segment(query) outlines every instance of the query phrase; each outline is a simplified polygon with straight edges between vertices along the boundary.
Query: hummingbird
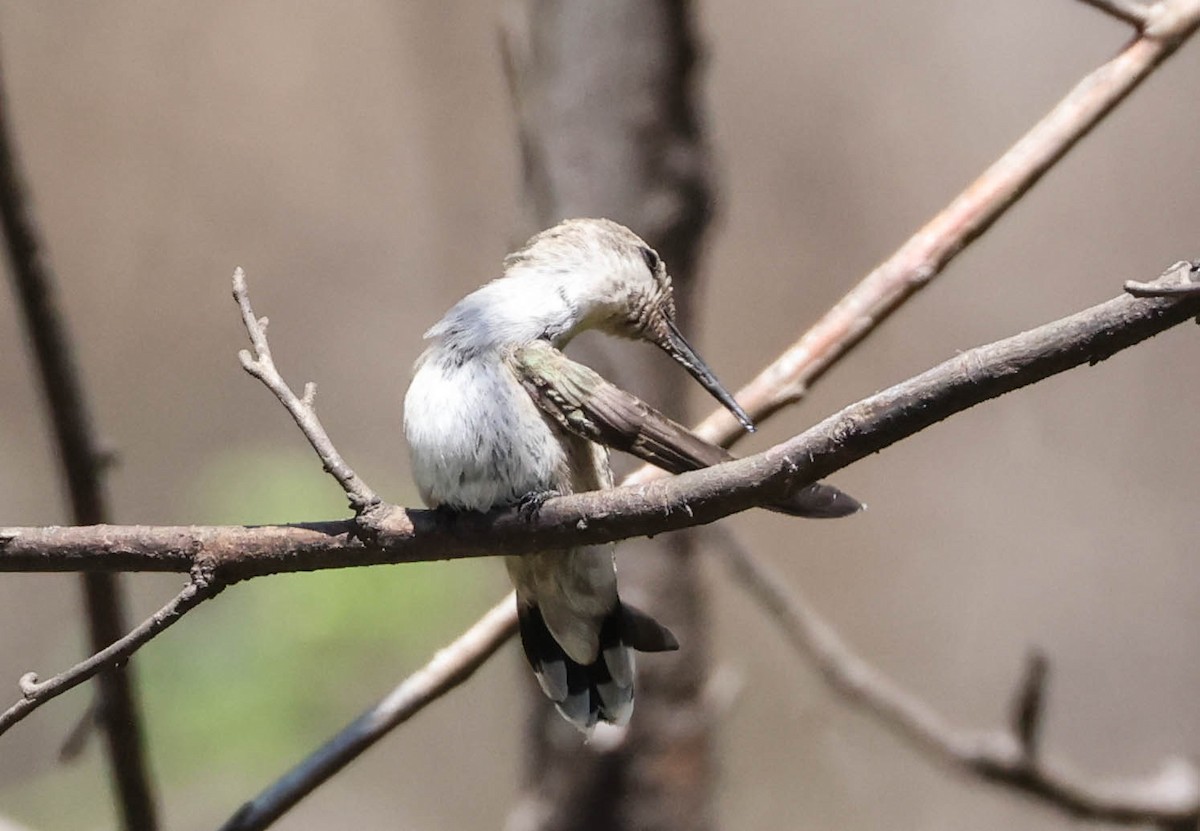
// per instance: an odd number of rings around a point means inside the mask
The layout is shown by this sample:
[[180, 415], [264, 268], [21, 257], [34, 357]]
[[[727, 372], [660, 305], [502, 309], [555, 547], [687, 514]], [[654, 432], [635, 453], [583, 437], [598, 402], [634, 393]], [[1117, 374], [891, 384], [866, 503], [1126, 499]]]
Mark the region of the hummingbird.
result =
[[[613, 487], [606, 443], [637, 453], [643, 443], [618, 435], [623, 428], [652, 432], [658, 452], [643, 457], [676, 473], [733, 458], [557, 352], [579, 333], [592, 329], [623, 338], [647, 341], [665, 351], [737, 418], [746, 430], [754, 430], [750, 418], [677, 329], [671, 279], [659, 255], [630, 229], [608, 219], [570, 219], [538, 234], [504, 260], [503, 275], [461, 299], [423, 336], [430, 344], [418, 360], [404, 403], [404, 426], [414, 478], [426, 506], [447, 511], [482, 511], [515, 506], [532, 513], [551, 496]], [[624, 726], [632, 714], [634, 695], [634, 653], [677, 650], [678, 641], [666, 627], [619, 597], [613, 545], [603, 544], [505, 557], [506, 569], [516, 591], [519, 631], [525, 655], [544, 693], [566, 719], [586, 733], [600, 721]], [[842, 516], [862, 508], [857, 501], [831, 486], [819, 482], [769, 508], [800, 516]], [[587, 386], [581, 403], [590, 418], [570, 419], [551, 408], [537, 390], [573, 382]]]

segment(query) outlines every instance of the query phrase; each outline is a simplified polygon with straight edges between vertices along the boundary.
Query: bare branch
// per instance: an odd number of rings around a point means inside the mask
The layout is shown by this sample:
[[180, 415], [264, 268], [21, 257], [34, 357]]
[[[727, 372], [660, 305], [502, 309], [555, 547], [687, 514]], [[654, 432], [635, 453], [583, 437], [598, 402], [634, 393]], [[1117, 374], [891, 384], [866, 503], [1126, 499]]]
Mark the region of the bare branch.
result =
[[[113, 456], [97, 439], [58, 294], [55, 277], [44, 252], [41, 235], [21, 168], [11, 126], [7, 93], [0, 82], [0, 216], [11, 273], [27, 335], [31, 343], [57, 446], [59, 465], [67, 486], [73, 522], [82, 525], [111, 521], [102, 476]], [[131, 672], [125, 667], [102, 674], [97, 680], [94, 719], [86, 720], [84, 731], [96, 723], [102, 727], [123, 827], [132, 831], [154, 831], [158, 825], [153, 785], [143, 745], [142, 718]], [[128, 628], [120, 575], [93, 573], [81, 577], [90, 651], [97, 652], [114, 642]]]
[[1150, 19], [1150, 13], [1146, 5], [1136, 0], [1081, 0], [1085, 3], [1116, 18], [1132, 25], [1140, 30], [1145, 28]]
[[75, 687], [101, 672], [118, 666], [129, 658], [136, 650], [177, 621], [191, 609], [220, 592], [226, 584], [214, 577], [208, 569], [199, 566], [193, 569], [191, 578], [182, 591], [165, 606], [126, 635], [69, 669], [42, 683], [34, 672], [27, 673], [17, 682], [23, 697], [0, 715], [0, 735], [43, 704]]
[[233, 296], [238, 305], [254, 351], [240, 350], [239, 358], [245, 370], [264, 384], [288, 411], [323, 463], [324, 469], [334, 477], [345, 492], [356, 515], [362, 516], [381, 505], [382, 501], [376, 494], [348, 465], [334, 446], [316, 414], [315, 407], [316, 385], [311, 382], [306, 383], [302, 397], [297, 397], [275, 367], [266, 334], [268, 318], [257, 318], [251, 306], [244, 272], [240, 267], [235, 270], [233, 278]]
[[[1082, 79], [1058, 104], [951, 203], [910, 238], [898, 251], [864, 278], [798, 340], [735, 395], [743, 407], [756, 421], [801, 399], [811, 385], [911, 296], [930, 283], [962, 249], [984, 232], [1126, 96], [1189, 37], [1200, 23], [1200, 3], [1195, 0], [1164, 0], [1153, 5], [1153, 20], [1146, 32], [1134, 40], [1114, 58]], [[728, 447], [742, 433], [731, 415], [718, 408], [694, 430], [708, 441]], [[659, 477], [650, 466], [639, 469], [636, 482]]]
[[381, 701], [363, 713], [324, 745], [253, 799], [245, 803], [222, 827], [221, 831], [248, 831], [265, 828], [394, 728], [406, 721], [430, 703], [464, 682], [515, 633], [517, 626], [515, 596], [510, 592], [504, 599], [449, 645], [436, 653], [430, 661], [407, 678]]
[[[770, 615], [791, 645], [818, 670], [827, 683], [844, 699], [938, 761], [984, 781], [1024, 793], [1077, 818], [1123, 823], [1194, 824], [1200, 816], [1200, 774], [1183, 759], [1168, 760], [1157, 774], [1140, 781], [1098, 783], [1062, 763], [1031, 753], [1029, 740], [1036, 731], [1036, 715], [1030, 721], [1026, 739], [1012, 731], [960, 730], [950, 725], [944, 717], [856, 654], [821, 616], [771, 568], [750, 553], [722, 528], [715, 531], [725, 539], [721, 550], [736, 577]], [[1041, 675], [1035, 661], [1024, 685], [1033, 712], [1041, 712]]]
[[[19, 528], [0, 528], [0, 571], [142, 570], [187, 571], [202, 557], [228, 582], [278, 572], [494, 555], [498, 551], [515, 554], [613, 541], [709, 523], [730, 514], [784, 499], [791, 493], [962, 410], [1079, 365], [1095, 363], [1200, 313], [1200, 296], [1171, 299], [1140, 299], [1124, 296], [997, 343], [969, 350], [926, 372], [842, 410], [807, 431], [759, 454], [666, 480], [550, 499], [531, 520], [512, 509], [449, 518], [432, 511], [390, 509], [368, 543], [358, 538], [355, 521], [284, 526]], [[1163, 285], [1179, 278], [1174, 270], [1162, 278]]]

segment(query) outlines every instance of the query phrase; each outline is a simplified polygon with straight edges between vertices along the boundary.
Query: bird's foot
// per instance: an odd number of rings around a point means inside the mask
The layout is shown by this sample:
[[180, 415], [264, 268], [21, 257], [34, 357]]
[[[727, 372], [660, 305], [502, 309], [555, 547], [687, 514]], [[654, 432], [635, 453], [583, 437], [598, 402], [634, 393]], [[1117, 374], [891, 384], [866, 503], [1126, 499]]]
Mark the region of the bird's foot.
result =
[[520, 516], [527, 522], [532, 521], [547, 500], [563, 495], [560, 491], [549, 489], [544, 490], [532, 491], [523, 495], [518, 501], [517, 506]]

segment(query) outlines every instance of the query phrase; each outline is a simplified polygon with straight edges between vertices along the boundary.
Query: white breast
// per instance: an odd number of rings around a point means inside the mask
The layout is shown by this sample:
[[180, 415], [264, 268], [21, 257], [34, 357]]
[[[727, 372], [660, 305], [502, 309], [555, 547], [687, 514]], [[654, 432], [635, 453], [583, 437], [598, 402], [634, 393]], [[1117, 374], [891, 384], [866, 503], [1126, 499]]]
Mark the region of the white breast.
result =
[[491, 352], [465, 359], [434, 345], [421, 359], [404, 403], [405, 434], [410, 446], [413, 474], [424, 501], [433, 508], [442, 505], [474, 511], [513, 504], [530, 492], [561, 489], [568, 472], [565, 452], [557, 436], [497, 353]]

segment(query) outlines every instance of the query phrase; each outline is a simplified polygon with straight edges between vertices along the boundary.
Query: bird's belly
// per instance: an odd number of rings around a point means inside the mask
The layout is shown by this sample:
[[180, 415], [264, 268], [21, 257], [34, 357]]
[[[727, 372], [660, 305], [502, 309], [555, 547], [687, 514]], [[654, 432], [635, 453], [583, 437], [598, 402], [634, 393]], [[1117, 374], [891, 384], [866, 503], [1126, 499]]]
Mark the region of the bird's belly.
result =
[[430, 356], [419, 367], [405, 399], [405, 431], [411, 451], [413, 475], [426, 504], [479, 511], [514, 504], [528, 493], [552, 490], [570, 490], [570, 469], [563, 441], [501, 361], [472, 360], [456, 365]]

